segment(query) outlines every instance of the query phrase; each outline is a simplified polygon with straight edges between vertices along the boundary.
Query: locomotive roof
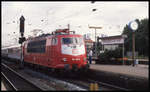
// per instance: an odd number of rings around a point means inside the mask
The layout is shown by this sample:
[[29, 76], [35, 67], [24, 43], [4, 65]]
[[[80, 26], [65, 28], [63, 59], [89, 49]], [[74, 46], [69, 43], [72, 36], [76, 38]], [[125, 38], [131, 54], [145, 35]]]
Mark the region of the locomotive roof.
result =
[[52, 36], [58, 37], [59, 36], [64, 36], [62, 35], [67, 36], [67, 35], [70, 36], [76, 35], [77, 36], [78, 35], [79, 37], [79, 34], [60, 34], [58, 35], [48, 35], [36, 37], [26, 40], [27, 41], [31, 41], [42, 40], [48, 38]]
[[49, 33], [40, 35], [36, 37], [30, 38], [27, 39], [30, 40], [37, 40], [46, 38], [50, 36], [54, 36], [63, 35], [78, 35], [80, 34], [75, 34], [75, 31], [69, 31], [69, 29], [57, 29], [56, 31], [52, 32], [52, 34]]

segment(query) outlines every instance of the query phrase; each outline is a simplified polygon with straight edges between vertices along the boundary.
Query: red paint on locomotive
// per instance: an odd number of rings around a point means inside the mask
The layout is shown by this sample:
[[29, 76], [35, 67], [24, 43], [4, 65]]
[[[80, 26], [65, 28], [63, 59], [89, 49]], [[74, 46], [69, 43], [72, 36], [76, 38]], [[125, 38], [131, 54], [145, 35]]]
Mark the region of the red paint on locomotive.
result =
[[[31, 39], [29, 39], [23, 43], [23, 53], [24, 61], [30, 63], [31, 63], [48, 67], [58, 69], [63, 69], [67, 68], [71, 70], [72, 69], [74, 65], [79, 69], [86, 67], [87, 69], [88, 65], [86, 58], [86, 53], [85, 44], [82, 35], [72, 34], [70, 34], [70, 31], [65, 29], [66, 30], [58, 30], [53, 33], [53, 35], [42, 37], [38, 37]], [[60, 34], [62, 33], [67, 33], [65, 34]], [[40, 44], [46, 44], [44, 45], [40, 45]], [[41, 53], [40, 51], [41, 49]], [[43, 43], [42, 42], [43, 40]], [[45, 40], [45, 43], [44, 42]]]

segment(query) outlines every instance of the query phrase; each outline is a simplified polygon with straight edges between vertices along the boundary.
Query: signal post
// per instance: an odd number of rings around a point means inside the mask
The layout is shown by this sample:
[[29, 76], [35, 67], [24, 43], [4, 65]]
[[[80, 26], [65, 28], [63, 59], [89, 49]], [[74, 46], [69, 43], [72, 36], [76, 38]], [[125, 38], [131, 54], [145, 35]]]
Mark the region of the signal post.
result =
[[21, 37], [19, 39], [19, 44], [21, 44], [21, 58], [20, 67], [23, 68], [24, 64], [23, 52], [22, 43], [26, 40], [24, 36], [24, 23], [25, 19], [22, 15], [20, 18], [20, 31]]

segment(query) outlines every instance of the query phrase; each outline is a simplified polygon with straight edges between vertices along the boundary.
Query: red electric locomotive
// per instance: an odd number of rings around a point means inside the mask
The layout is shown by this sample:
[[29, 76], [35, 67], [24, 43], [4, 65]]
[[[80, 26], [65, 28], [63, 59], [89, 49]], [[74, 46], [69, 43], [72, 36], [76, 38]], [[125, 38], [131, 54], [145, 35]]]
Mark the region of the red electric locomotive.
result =
[[81, 70], [85, 69], [86, 71], [89, 67], [89, 64], [87, 63], [86, 56], [86, 52], [84, 40], [82, 36], [80, 35], [75, 34], [75, 32], [73, 31], [69, 31], [69, 29], [61, 29], [57, 30], [48, 35], [36, 37], [35, 38], [27, 39], [23, 44], [23, 54], [24, 62], [30, 63], [43, 66], [54, 69], [58, 69], [73, 70]]

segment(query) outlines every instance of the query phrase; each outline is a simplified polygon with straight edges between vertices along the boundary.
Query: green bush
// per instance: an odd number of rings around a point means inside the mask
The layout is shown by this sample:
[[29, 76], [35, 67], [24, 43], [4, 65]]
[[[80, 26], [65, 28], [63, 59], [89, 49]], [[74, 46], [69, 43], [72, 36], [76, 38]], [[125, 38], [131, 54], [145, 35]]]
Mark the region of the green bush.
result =
[[105, 50], [105, 52], [100, 54], [99, 53], [98, 59], [100, 59], [96, 62], [98, 63], [103, 62], [108, 63], [113, 61], [111, 60], [116, 60], [117, 58], [121, 58], [122, 56], [122, 48], [117, 48], [114, 50]]

